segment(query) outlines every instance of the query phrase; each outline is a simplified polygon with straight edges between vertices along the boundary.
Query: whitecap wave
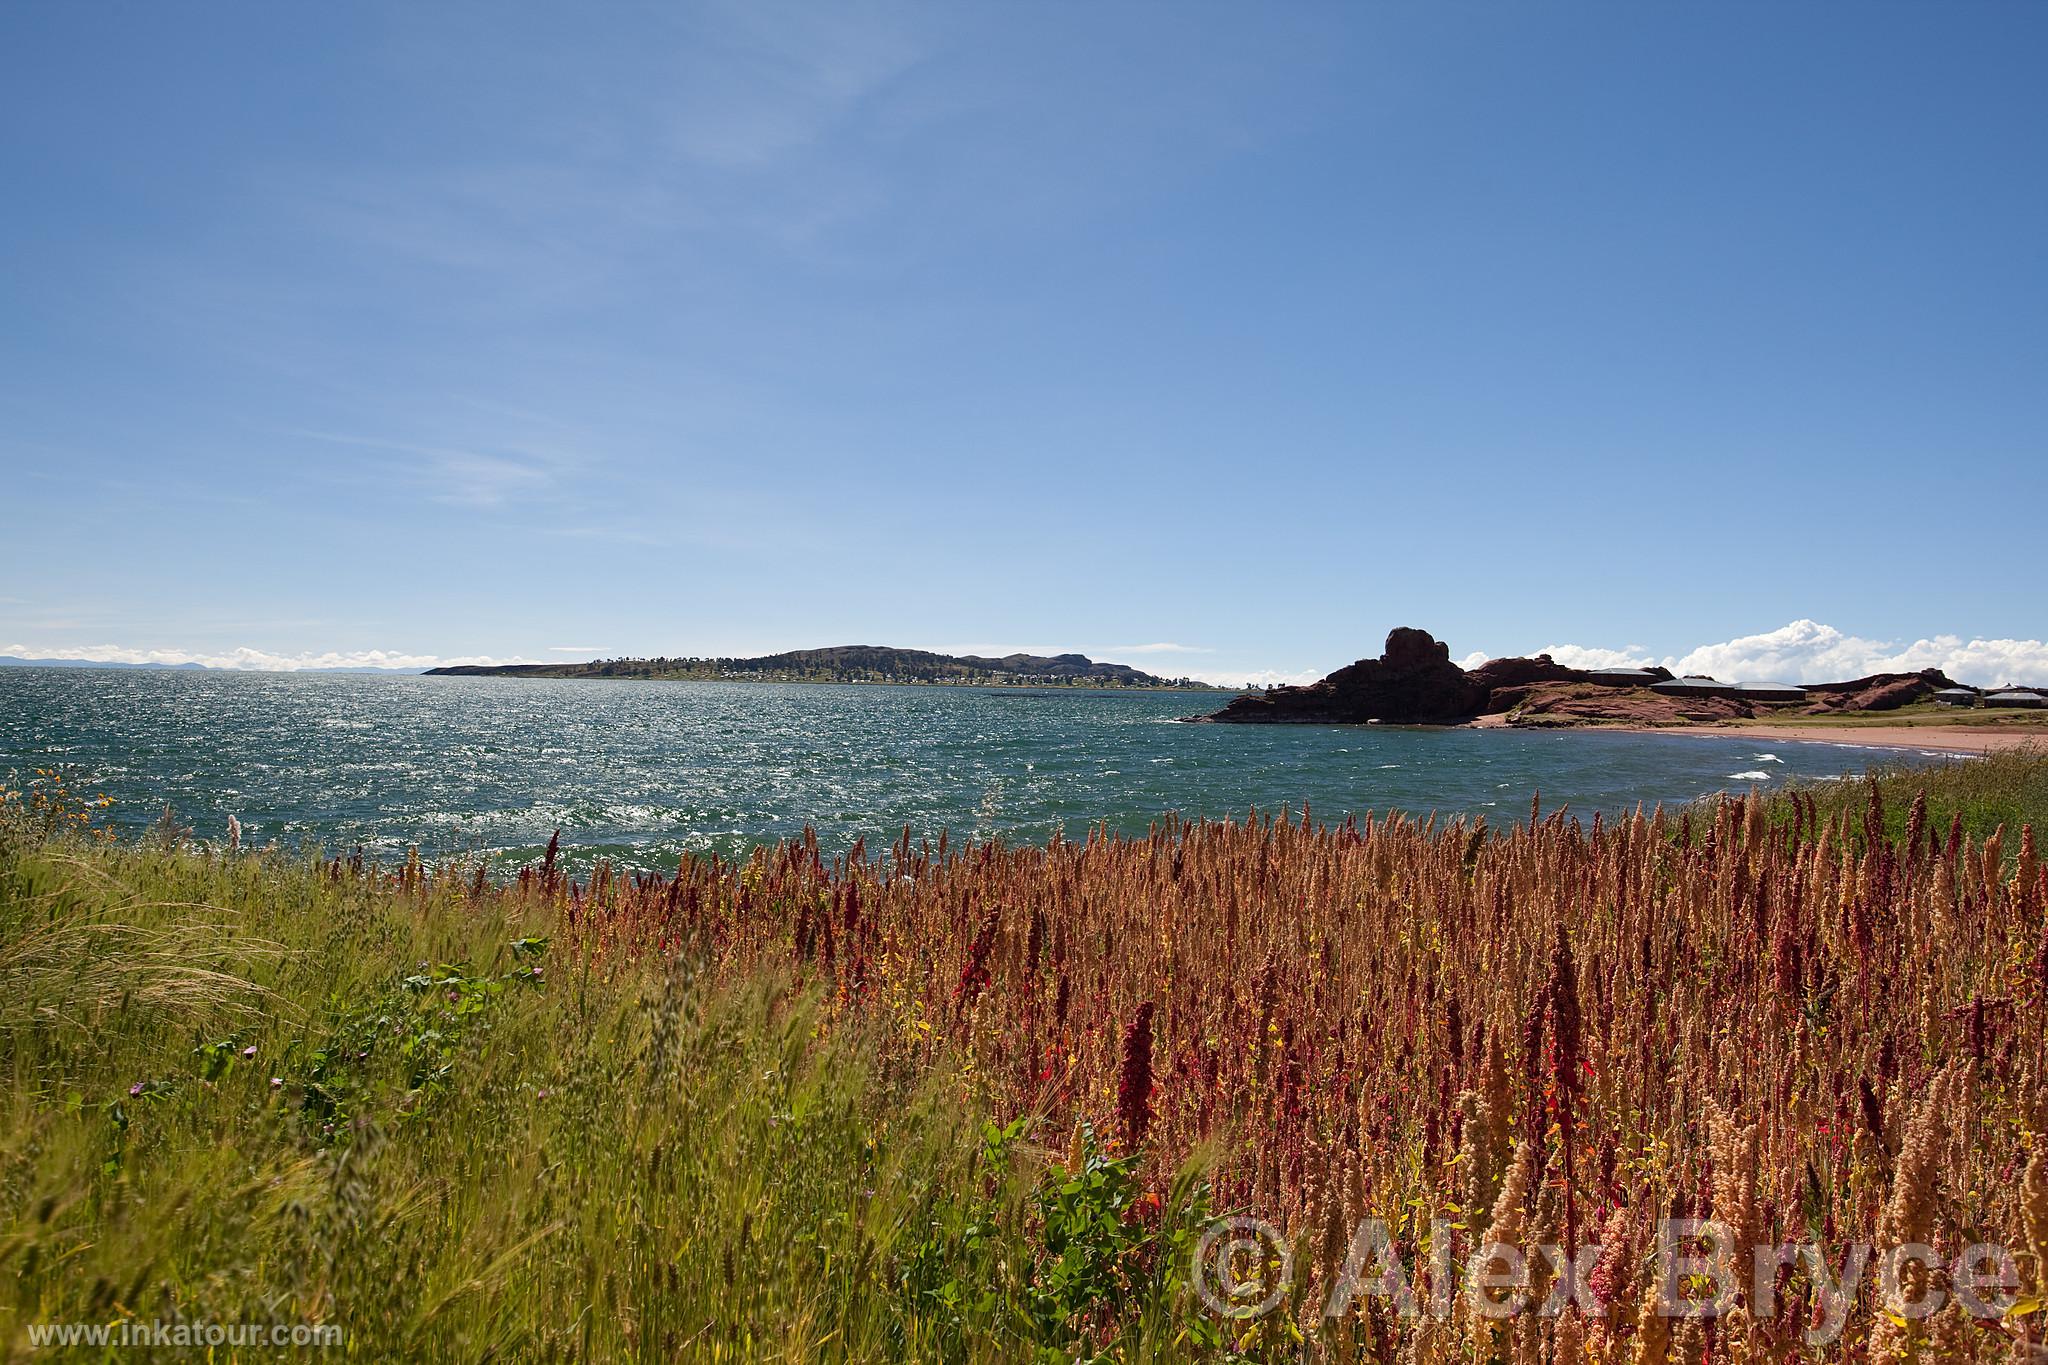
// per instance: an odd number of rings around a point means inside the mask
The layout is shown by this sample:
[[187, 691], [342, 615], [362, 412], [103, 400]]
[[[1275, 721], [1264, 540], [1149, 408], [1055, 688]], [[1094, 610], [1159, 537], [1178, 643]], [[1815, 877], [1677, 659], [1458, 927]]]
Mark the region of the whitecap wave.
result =
[[1753, 770], [1752, 771], [1740, 772], [1727, 775], [1729, 780], [1744, 781], [1769, 781], [1772, 775], [1768, 772]]

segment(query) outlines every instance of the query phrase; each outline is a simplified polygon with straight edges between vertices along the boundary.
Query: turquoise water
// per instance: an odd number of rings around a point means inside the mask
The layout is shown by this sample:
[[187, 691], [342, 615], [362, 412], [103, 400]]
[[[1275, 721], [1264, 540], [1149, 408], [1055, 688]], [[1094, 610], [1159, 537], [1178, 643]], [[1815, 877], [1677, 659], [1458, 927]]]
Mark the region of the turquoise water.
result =
[[816, 826], [828, 847], [892, 841], [906, 822], [921, 835], [1042, 840], [1058, 829], [1077, 839], [1096, 821], [1133, 832], [1171, 811], [1211, 816], [1308, 804], [1319, 818], [1393, 809], [1522, 818], [1539, 787], [1547, 810], [1566, 805], [1582, 815], [1863, 768], [1875, 751], [1741, 738], [1318, 726], [1190, 726], [1171, 722], [1224, 701], [1210, 694], [174, 672], [0, 668], [0, 775], [61, 764], [116, 799], [114, 819], [133, 829], [151, 824], [166, 803], [203, 837], [219, 837], [232, 813], [250, 842], [317, 843], [327, 848], [534, 856], [558, 826], [565, 844], [647, 866], [671, 865], [681, 851], [730, 850]]

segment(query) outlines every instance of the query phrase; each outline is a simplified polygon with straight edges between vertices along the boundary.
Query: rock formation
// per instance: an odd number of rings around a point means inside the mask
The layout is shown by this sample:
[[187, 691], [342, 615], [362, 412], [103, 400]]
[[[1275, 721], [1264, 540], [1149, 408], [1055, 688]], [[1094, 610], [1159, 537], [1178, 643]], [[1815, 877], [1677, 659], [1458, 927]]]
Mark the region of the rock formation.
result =
[[1487, 691], [1450, 659], [1447, 647], [1422, 630], [1402, 626], [1389, 633], [1382, 656], [1358, 661], [1309, 686], [1276, 688], [1263, 694], [1241, 696], [1207, 719], [1229, 723], [1451, 723], [1479, 714]]
[[1556, 728], [1595, 724], [1647, 726], [1674, 726], [1749, 718], [1758, 712], [1753, 704], [1736, 698], [1669, 696], [1644, 687], [1617, 687], [1569, 680], [1498, 689], [1489, 696], [1488, 713], [1506, 713], [1509, 724], [1519, 728]]
[[[1558, 664], [1547, 655], [1490, 660], [1470, 673], [1450, 661], [1448, 648], [1423, 630], [1403, 626], [1390, 633], [1380, 658], [1360, 660], [1311, 685], [1240, 696], [1205, 720], [1227, 723], [1350, 723], [1451, 724], [1490, 714], [1505, 714], [1512, 725], [1547, 726], [1607, 723], [1675, 725], [1752, 717], [1760, 706], [1732, 697], [1665, 696], [1645, 686], [1616, 685], [1589, 672]], [[1918, 673], [1877, 675], [1848, 682], [1809, 685], [1810, 704], [1790, 708], [1796, 713], [1890, 710], [1956, 685], [1937, 669]], [[1646, 669], [1656, 679], [1670, 679], [1669, 669]]]
[[1514, 657], [1490, 660], [1468, 674], [1469, 679], [1490, 695], [1500, 689], [1528, 686], [1541, 683], [1583, 680], [1587, 674], [1556, 663], [1547, 654], [1533, 657]]
[[1818, 712], [1891, 710], [1932, 695], [1936, 691], [1956, 687], [1956, 683], [1939, 670], [1930, 668], [1916, 673], [1888, 673], [1874, 675], [1846, 682], [1808, 685], [1807, 690]]

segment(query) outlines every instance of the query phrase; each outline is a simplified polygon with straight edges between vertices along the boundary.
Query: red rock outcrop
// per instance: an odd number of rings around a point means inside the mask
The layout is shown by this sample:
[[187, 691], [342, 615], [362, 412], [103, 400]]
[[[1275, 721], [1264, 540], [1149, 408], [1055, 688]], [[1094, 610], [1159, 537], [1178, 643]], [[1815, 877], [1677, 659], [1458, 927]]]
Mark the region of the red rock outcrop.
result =
[[1885, 711], [1897, 708], [1958, 685], [1939, 670], [1930, 668], [1917, 673], [1889, 673], [1874, 675], [1846, 682], [1813, 684], [1806, 688], [1817, 712]]
[[1491, 695], [1500, 689], [1525, 686], [1538, 683], [1576, 680], [1583, 676], [1580, 672], [1555, 662], [1546, 654], [1533, 657], [1514, 657], [1489, 660], [1468, 674], [1469, 680]]
[[[1363, 723], [1452, 724], [1488, 714], [1506, 714], [1512, 726], [1547, 726], [1593, 724], [1677, 725], [1752, 717], [1758, 709], [1747, 701], [1731, 697], [1667, 696], [1643, 686], [1617, 686], [1588, 672], [1559, 664], [1547, 655], [1490, 660], [1469, 673], [1450, 661], [1448, 648], [1425, 631], [1404, 626], [1389, 633], [1383, 655], [1346, 666], [1314, 684], [1240, 696], [1206, 720], [1231, 723]], [[1777, 709], [1779, 714], [1890, 710], [1956, 685], [1937, 669], [1914, 673], [1881, 674], [1846, 682], [1809, 685], [1809, 705]], [[1668, 669], [1646, 670], [1668, 680]]]
[[1391, 631], [1379, 659], [1360, 660], [1307, 687], [1286, 687], [1236, 698], [1221, 711], [1203, 719], [1229, 723], [1363, 723], [1451, 724], [1487, 714], [1526, 708], [1542, 724], [1586, 723], [1601, 719], [1653, 723], [1683, 723], [1689, 713], [1720, 715], [1722, 708], [1689, 699], [1672, 699], [1639, 688], [1621, 689], [1597, 683], [1590, 673], [1557, 663], [1549, 655], [1492, 659], [1469, 673], [1450, 661], [1448, 648], [1423, 630], [1405, 627]]
[[1488, 713], [1508, 713], [1510, 726], [1537, 728], [1600, 724], [1645, 725], [1677, 725], [1745, 718], [1755, 715], [1753, 706], [1739, 699], [1723, 697], [1677, 697], [1658, 693], [1646, 687], [1621, 688], [1590, 682], [1541, 682], [1496, 690], [1489, 696]]
[[1360, 660], [1309, 686], [1276, 688], [1265, 693], [1238, 697], [1207, 720], [1229, 723], [1450, 723], [1478, 715], [1488, 694], [1450, 659], [1447, 647], [1422, 630], [1402, 626], [1389, 633], [1383, 654], [1377, 659]]

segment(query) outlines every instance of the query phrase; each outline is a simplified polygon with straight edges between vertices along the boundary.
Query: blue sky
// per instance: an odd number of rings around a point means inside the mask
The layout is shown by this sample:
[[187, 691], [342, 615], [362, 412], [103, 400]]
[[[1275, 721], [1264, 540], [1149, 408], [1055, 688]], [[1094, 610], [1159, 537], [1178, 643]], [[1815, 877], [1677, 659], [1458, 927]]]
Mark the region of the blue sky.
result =
[[737, 653], [854, 641], [950, 648], [1062, 647], [1213, 677], [1312, 675], [1371, 652], [1391, 625], [1424, 625], [1464, 656], [1562, 645], [1663, 659], [1768, 633], [1787, 673], [1912, 654], [2048, 681], [2041, 549], [2048, 434], [2048, 5], [1228, 5], [93, 5], [30, 0], [0, 8], [0, 487], [0, 652], [273, 660]]

